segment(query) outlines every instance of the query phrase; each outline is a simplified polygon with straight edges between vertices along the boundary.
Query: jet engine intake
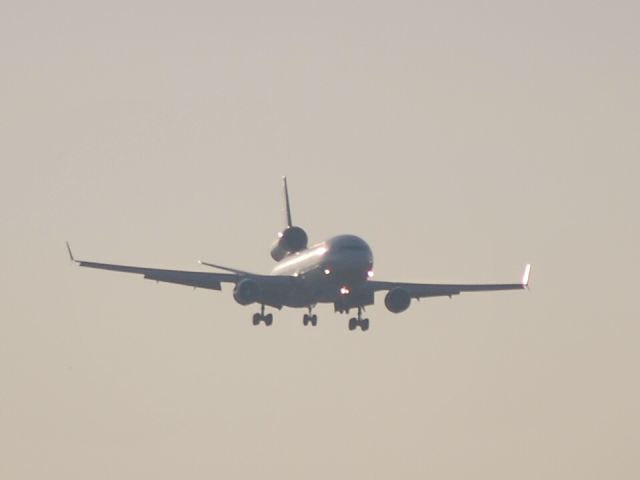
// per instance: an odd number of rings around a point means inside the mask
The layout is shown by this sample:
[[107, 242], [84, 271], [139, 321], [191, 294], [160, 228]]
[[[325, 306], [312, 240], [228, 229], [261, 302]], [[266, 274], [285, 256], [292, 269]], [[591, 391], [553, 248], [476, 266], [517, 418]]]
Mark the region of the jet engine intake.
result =
[[233, 297], [238, 304], [243, 305], [248, 305], [254, 303], [259, 300], [260, 294], [260, 288], [258, 283], [254, 280], [246, 278], [238, 282], [235, 287], [233, 291]]
[[278, 234], [278, 238], [271, 249], [271, 256], [275, 261], [279, 261], [288, 255], [306, 249], [308, 244], [308, 237], [306, 233], [301, 227], [291, 226]]
[[389, 291], [385, 297], [385, 305], [387, 309], [393, 313], [399, 313], [407, 310], [410, 305], [411, 297], [409, 293], [405, 288], [398, 287]]

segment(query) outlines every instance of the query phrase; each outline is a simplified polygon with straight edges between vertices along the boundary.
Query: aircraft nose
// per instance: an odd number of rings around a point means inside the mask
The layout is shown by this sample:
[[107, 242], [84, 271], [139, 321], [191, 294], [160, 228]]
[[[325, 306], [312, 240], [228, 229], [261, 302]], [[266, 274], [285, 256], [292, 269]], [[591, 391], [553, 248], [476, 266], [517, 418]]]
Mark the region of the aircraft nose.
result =
[[342, 235], [331, 239], [327, 242], [329, 249], [329, 254], [327, 258], [331, 264], [328, 268], [329, 271], [339, 272], [344, 278], [349, 277], [356, 280], [368, 277], [373, 265], [373, 256], [370, 248], [365, 241], [358, 237], [351, 235]]
[[344, 276], [352, 276], [356, 279], [363, 278], [367, 278], [368, 274], [371, 270], [373, 265], [373, 258], [365, 252], [344, 252], [333, 257], [332, 265], [327, 267], [329, 270]]

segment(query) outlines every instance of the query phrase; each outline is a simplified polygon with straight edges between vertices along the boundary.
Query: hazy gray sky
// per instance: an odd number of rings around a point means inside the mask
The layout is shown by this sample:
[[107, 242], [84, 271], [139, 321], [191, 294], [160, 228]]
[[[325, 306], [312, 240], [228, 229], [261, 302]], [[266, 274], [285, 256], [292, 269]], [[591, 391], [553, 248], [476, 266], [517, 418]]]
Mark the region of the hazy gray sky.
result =
[[[636, 479], [640, 476], [639, 304], [636, 298], [639, 242], [640, 8], [636, 2], [295, 2], [7, 1], [0, 6], [0, 212], [3, 228], [0, 238], [0, 477], [9, 479], [232, 478]], [[273, 328], [251, 326], [253, 308], [237, 306], [229, 294], [147, 282], [136, 276], [72, 268], [63, 244], [70, 239], [78, 258], [194, 270], [198, 258], [262, 272], [270, 271], [269, 247], [282, 223], [280, 175], [289, 176], [294, 218], [316, 240], [339, 233], [358, 233], [373, 246], [378, 279], [417, 281], [515, 281], [526, 261], [534, 264], [531, 290], [422, 301], [396, 317], [381, 302], [367, 311], [373, 325], [367, 334], [348, 332], [346, 317], [319, 306], [319, 327], [303, 328], [300, 310], [277, 311]]]

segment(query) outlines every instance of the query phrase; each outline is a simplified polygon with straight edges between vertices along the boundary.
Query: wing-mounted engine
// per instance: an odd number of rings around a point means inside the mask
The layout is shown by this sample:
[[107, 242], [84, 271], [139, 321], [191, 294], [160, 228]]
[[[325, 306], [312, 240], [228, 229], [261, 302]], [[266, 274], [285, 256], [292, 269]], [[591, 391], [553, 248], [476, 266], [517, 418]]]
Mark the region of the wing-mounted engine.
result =
[[411, 297], [409, 293], [405, 288], [398, 287], [389, 291], [385, 297], [385, 305], [390, 312], [395, 313], [399, 313], [405, 311], [410, 305], [411, 301]]
[[260, 286], [254, 279], [246, 278], [239, 281], [236, 285], [233, 291], [233, 297], [238, 304], [242, 305], [248, 305], [257, 301], [260, 297]]
[[308, 237], [306, 233], [302, 228], [294, 226], [290, 226], [283, 231], [278, 233], [278, 237], [274, 243], [271, 250], [271, 256], [275, 261], [279, 261], [288, 255], [301, 251], [307, 248], [308, 244]]
[[307, 248], [308, 244], [308, 238], [307, 234], [303, 229], [292, 224], [292, 220], [289, 197], [286, 177], [283, 177], [285, 207], [286, 219], [286, 228], [282, 231], [278, 233], [278, 237], [271, 248], [271, 256], [275, 261], [279, 261], [288, 255], [301, 251]]

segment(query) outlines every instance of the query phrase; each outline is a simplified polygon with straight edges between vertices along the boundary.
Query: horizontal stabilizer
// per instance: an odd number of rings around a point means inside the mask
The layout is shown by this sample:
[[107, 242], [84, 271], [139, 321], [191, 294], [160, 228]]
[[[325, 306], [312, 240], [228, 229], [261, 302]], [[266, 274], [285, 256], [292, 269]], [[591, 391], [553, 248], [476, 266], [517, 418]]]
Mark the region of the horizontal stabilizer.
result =
[[241, 270], [236, 269], [215, 264], [199, 260], [198, 263], [202, 265], [208, 266], [214, 268], [216, 268], [230, 272], [241, 275], [253, 275], [248, 272]]

